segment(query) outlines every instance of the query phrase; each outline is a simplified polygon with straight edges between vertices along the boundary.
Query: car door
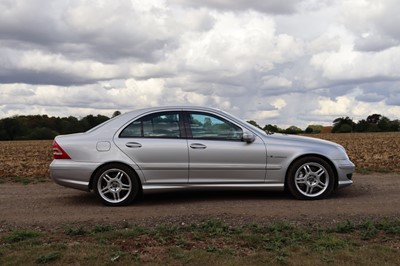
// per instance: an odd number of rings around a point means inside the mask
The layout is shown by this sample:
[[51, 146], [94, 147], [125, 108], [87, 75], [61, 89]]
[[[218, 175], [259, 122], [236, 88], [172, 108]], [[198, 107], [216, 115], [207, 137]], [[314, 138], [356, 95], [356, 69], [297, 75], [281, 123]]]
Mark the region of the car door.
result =
[[218, 115], [205, 112], [188, 112], [186, 118], [188, 133], [189, 159], [189, 183], [257, 183], [265, 181], [266, 169], [266, 149], [263, 141], [258, 137], [251, 143], [244, 142], [242, 139], [244, 129], [229, 120]]
[[137, 164], [143, 173], [147, 183], [188, 183], [188, 147], [181, 112], [176, 112], [160, 112], [144, 116], [134, 121], [124, 128], [118, 136], [114, 140], [117, 146]]

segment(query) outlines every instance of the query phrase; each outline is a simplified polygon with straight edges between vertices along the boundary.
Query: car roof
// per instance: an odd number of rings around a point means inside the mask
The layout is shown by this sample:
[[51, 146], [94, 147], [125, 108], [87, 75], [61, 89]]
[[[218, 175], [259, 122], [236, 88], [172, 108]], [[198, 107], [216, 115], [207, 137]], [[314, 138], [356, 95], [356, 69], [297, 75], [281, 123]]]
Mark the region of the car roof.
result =
[[101, 131], [104, 132], [108, 131], [110, 133], [114, 132], [122, 126], [136, 118], [136, 117], [145, 115], [149, 113], [167, 111], [188, 111], [186, 110], [195, 111], [209, 111], [231, 117], [231, 118], [237, 120], [233, 116], [221, 110], [215, 108], [198, 106], [162, 106], [156, 107], [143, 108], [130, 111], [119, 115], [87, 131], [87, 133], [97, 132], [96, 131], [101, 128]]
[[216, 108], [199, 106], [194, 106], [186, 105], [184, 106], [167, 106], [151, 107], [138, 109], [127, 112], [128, 113], [138, 113], [143, 114], [148, 112], [168, 110], [202, 110], [209, 111], [224, 112], [221, 110]]

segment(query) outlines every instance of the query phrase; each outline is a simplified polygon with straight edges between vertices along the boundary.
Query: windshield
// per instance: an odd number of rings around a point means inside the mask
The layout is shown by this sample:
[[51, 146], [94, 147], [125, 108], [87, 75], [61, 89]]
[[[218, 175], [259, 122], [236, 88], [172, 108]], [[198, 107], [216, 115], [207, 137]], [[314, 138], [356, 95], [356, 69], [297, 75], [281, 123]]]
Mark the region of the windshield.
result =
[[272, 132], [267, 131], [269, 132], [267, 132], [249, 123], [248, 122], [249, 128], [250, 126], [252, 130], [256, 131], [256, 132], [261, 134], [264, 135], [269, 135], [274, 133]]

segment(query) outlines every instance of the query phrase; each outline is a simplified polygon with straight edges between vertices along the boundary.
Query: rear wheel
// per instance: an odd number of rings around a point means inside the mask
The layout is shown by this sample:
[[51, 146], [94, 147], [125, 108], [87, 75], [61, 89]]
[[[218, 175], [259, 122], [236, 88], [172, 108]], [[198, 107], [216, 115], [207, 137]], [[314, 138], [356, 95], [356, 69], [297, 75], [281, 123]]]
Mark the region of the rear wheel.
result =
[[107, 165], [99, 169], [94, 178], [94, 190], [96, 195], [105, 205], [112, 206], [119, 206], [126, 205], [130, 203], [138, 196], [140, 189], [140, 184], [137, 176], [133, 170], [128, 167], [124, 165], [114, 164], [110, 164], [112, 165]]
[[325, 198], [331, 194], [333, 190], [335, 180], [333, 171], [330, 165], [324, 160], [319, 157], [305, 157], [295, 162], [288, 171], [287, 182], [288, 188], [293, 196], [299, 199], [318, 199]]

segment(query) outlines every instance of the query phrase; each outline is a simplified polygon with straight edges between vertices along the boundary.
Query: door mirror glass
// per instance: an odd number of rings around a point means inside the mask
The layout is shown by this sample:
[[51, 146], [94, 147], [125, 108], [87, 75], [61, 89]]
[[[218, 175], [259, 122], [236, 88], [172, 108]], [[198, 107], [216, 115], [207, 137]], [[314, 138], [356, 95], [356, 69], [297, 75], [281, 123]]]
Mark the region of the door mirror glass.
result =
[[255, 141], [255, 135], [253, 133], [249, 132], [244, 132], [242, 138], [243, 141], [249, 143], [251, 143]]

